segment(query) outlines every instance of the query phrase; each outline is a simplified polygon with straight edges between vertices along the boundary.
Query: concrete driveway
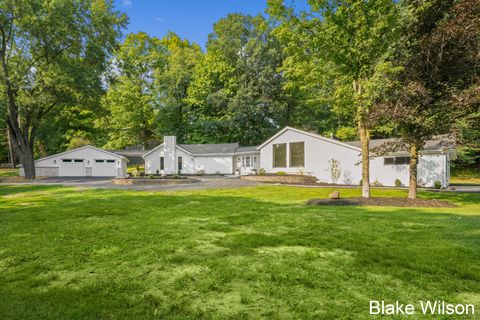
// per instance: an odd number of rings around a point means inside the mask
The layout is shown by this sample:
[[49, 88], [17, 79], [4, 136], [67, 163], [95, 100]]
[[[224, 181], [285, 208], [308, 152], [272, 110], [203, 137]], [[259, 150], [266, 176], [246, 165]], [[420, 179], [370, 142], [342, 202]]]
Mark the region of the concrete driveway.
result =
[[198, 190], [205, 189], [228, 188], [237, 188], [258, 185], [261, 183], [231, 177], [217, 176], [201, 176], [193, 178], [201, 181], [192, 183], [172, 184], [146, 185], [113, 185], [111, 182], [111, 178], [93, 177], [51, 177], [27, 183], [9, 183], [12, 184], [19, 184], [23, 185], [27, 184], [42, 185], [58, 185], [79, 187], [113, 189], [136, 190], [166, 191], [175, 190]]

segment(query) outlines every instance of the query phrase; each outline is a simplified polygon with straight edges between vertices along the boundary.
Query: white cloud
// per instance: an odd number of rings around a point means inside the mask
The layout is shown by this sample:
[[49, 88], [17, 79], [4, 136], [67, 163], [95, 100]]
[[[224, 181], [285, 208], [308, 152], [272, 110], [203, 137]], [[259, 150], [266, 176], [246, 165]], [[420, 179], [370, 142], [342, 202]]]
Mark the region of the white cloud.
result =
[[160, 17], [156, 17], [155, 20], [157, 22], [163, 22], [164, 20], [164, 19]]
[[132, 5], [132, 1], [130, 0], [123, 0], [122, 2], [123, 6], [130, 6]]

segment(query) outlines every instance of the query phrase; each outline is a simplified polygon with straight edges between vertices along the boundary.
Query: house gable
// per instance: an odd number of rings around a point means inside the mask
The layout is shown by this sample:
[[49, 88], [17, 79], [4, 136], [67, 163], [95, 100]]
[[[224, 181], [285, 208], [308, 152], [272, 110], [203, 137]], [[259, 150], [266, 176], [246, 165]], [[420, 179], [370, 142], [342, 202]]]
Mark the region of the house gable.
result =
[[256, 148], [259, 150], [263, 148], [271, 142], [273, 141], [288, 131], [290, 131], [311, 137], [318, 139], [344, 147], [352, 150], [361, 151], [361, 149], [355, 146], [350, 145], [334, 139], [327, 138], [323, 136], [316, 134], [308, 132], [287, 126], [276, 134], [270, 138], [258, 147]]

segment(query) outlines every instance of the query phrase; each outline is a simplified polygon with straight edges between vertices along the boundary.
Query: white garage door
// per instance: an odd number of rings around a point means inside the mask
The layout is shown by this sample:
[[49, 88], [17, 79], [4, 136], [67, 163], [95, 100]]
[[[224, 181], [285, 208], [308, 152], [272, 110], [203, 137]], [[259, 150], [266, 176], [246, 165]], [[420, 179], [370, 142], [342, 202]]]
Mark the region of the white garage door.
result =
[[84, 161], [84, 159], [62, 159], [60, 166], [60, 176], [68, 177], [72, 177], [85, 176]]
[[94, 160], [93, 173], [94, 176], [112, 177], [116, 176], [116, 161], [114, 160], [108, 160], [96, 159], [98, 160]]

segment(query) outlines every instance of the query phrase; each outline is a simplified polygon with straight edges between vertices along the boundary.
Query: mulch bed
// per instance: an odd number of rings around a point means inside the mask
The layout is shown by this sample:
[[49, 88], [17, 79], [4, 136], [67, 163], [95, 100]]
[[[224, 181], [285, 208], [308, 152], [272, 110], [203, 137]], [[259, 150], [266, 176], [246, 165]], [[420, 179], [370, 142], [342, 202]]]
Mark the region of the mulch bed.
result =
[[326, 199], [311, 199], [307, 201], [307, 205], [334, 206], [381, 206], [404, 207], [456, 207], [458, 206], [450, 202], [440, 200], [432, 199], [412, 199], [392, 197], [376, 197], [370, 198], [356, 197], [354, 198]]

